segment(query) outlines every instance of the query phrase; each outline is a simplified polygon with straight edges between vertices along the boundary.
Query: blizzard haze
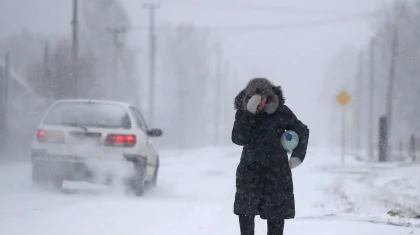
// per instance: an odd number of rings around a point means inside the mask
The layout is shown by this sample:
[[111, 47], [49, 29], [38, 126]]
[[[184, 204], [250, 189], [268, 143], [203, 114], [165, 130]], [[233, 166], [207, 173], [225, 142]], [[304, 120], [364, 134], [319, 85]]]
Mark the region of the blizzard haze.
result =
[[[283, 87], [287, 102], [297, 115], [309, 125], [314, 136], [311, 140], [311, 144], [325, 144], [325, 140], [330, 134], [328, 127], [328, 117], [324, 116], [314, 119], [313, 113], [320, 115], [330, 112], [335, 112], [337, 107], [330, 106], [321, 111], [320, 99], [322, 95], [320, 91], [326, 85], [325, 72], [334, 55], [344, 46], [361, 47], [372, 33], [371, 26], [375, 20], [371, 18], [357, 17], [352, 19], [323, 24], [313, 27], [299, 27], [287, 29], [276, 29], [275, 25], [291, 22], [305, 22], [334, 19], [353, 14], [373, 12], [378, 9], [378, 1], [329, 1], [325, 0], [309, 1], [249, 1], [173, 1], [161, 2], [161, 6], [157, 12], [157, 22], [168, 23], [179, 23], [192, 22], [196, 25], [214, 27], [214, 33], [221, 38], [224, 55], [229, 64], [230, 75], [228, 79], [233, 83], [232, 94], [239, 91], [251, 77], [265, 76]], [[142, 7], [142, 2], [131, 0], [124, 1], [132, 18], [138, 25], [147, 26], [148, 15], [137, 13]], [[231, 26], [256, 26], [256, 29], [246, 30], [225, 29]], [[347, 88], [346, 85], [332, 88], [331, 94]], [[263, 29], [274, 25], [274, 29]], [[133, 33], [133, 38], [141, 37]], [[269, 6], [265, 8], [258, 8], [258, 6]], [[335, 99], [335, 95], [330, 95], [331, 99]], [[289, 12], [287, 8], [293, 8]], [[285, 10], [280, 7], [286, 6]]]
[[[233, 97], [250, 78], [257, 76], [265, 76], [284, 88], [287, 102], [300, 118], [311, 127], [311, 144], [326, 144], [325, 140], [330, 134], [331, 122], [328, 118], [328, 112], [337, 112], [332, 102], [327, 106], [323, 106], [324, 100], [320, 100], [322, 88], [328, 85], [325, 78], [326, 71], [334, 56], [343, 46], [362, 47], [372, 32], [373, 17], [354, 17], [350, 19], [342, 19], [350, 15], [373, 12], [381, 5], [376, 1], [334, 1], [330, 0], [304, 1], [232, 1], [187, 1], [162, 1], [156, 12], [157, 41], [165, 40], [159, 37], [159, 28], [166, 25], [193, 24], [199, 27], [208, 26], [215, 41], [221, 42], [223, 49], [223, 57], [228, 64], [226, 79], [230, 85], [224, 99], [226, 116], [233, 114], [231, 105]], [[2, 0], [0, 32], [0, 38], [4, 39], [23, 30], [28, 30], [36, 34], [70, 37], [71, 1], [57, 1], [43, 0], [34, 2], [28, 0], [14, 1]], [[147, 29], [149, 16], [141, 1], [129, 0], [121, 0], [133, 26], [142, 29], [133, 29], [127, 34], [126, 41], [133, 46], [135, 52], [139, 57], [136, 68], [141, 75], [140, 84], [142, 95], [148, 93], [148, 38]], [[156, 73], [158, 86], [173, 86], [168, 79], [167, 66], [161, 62], [166, 56], [163, 51], [165, 46], [157, 45], [157, 53], [158, 69]], [[328, 21], [314, 25], [285, 28], [264, 29], [265, 26], [279, 25], [290, 22], [307, 22], [320, 21]], [[334, 99], [334, 94], [347, 85], [331, 87], [329, 99]], [[230, 29], [243, 26], [257, 27], [255, 29], [241, 30]], [[147, 113], [147, 100], [142, 98], [142, 105]], [[223, 128], [230, 129], [231, 119], [227, 120]], [[319, 114], [318, 118], [313, 118], [314, 113]]]
[[[420, 4], [410, 0], [389, 1], [375, 0], [253, 0], [160, 0], [154, 12], [154, 35], [150, 36], [151, 2], [138, 0], [78, 0], [78, 23], [76, 28], [72, 23], [74, 0], [0, 0], [0, 231], [6, 235], [129, 235], [133, 234], [158, 235], [211, 235], [220, 234], [239, 235], [238, 217], [232, 213], [238, 164], [241, 158], [242, 148], [233, 144], [231, 139], [235, 113], [234, 99], [252, 77], [265, 77], [282, 87], [288, 106], [310, 130], [309, 145], [303, 164], [292, 169], [297, 218], [285, 222], [285, 234], [316, 235], [420, 235], [420, 129], [418, 101], [420, 97], [420, 51], [417, 46], [420, 30]], [[89, 129], [100, 133], [93, 143], [85, 141], [77, 147], [66, 145], [70, 130], [85, 130], [81, 135], [88, 135], [87, 127], [76, 123], [62, 123], [57, 135], [58, 151], [74, 153], [50, 155], [42, 150], [34, 151], [36, 136], [42, 118], [54, 102], [63, 99], [89, 99], [119, 101], [133, 104], [140, 112], [108, 113], [111, 119], [136, 122], [136, 130], [122, 124], [113, 126], [118, 134], [106, 132], [96, 119]], [[61, 162], [73, 161], [90, 169], [94, 176], [91, 182], [72, 182], [64, 179], [56, 189], [36, 187], [35, 157]], [[127, 192], [130, 188], [130, 177], [141, 177], [142, 165], [126, 161], [127, 156], [147, 156], [147, 161], [153, 159], [155, 149], [159, 160], [146, 165], [157, 181], [140, 197]], [[136, 138], [137, 143], [146, 143], [136, 154], [121, 152], [121, 146], [127, 147], [126, 137]], [[345, 108], [339, 106], [335, 97], [344, 89], [352, 98]], [[266, 234], [266, 222], [257, 218], [255, 234]], [[155, 139], [149, 131], [155, 128], [163, 130], [163, 136]], [[112, 147], [106, 146], [105, 135], [115, 138]], [[141, 115], [148, 124], [141, 124]]]

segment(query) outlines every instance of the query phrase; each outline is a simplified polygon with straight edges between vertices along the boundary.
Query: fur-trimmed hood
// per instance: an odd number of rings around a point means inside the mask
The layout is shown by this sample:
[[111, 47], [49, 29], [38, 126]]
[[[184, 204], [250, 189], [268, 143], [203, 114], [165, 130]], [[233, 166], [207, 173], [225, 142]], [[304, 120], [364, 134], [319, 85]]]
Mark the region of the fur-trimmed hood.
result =
[[234, 108], [238, 110], [246, 110], [247, 103], [250, 97], [256, 94], [267, 96], [268, 98], [264, 111], [269, 114], [273, 114], [277, 110], [279, 106], [284, 105], [285, 101], [282, 90], [281, 86], [275, 86], [272, 82], [265, 78], [254, 78], [249, 81], [247, 85], [235, 98], [234, 104]]

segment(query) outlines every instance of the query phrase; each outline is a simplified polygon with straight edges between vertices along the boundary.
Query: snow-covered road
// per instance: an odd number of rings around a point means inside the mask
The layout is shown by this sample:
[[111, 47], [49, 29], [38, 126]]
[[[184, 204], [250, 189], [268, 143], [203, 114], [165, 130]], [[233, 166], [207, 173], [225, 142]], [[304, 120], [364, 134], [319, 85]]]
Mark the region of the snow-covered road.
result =
[[[159, 186], [140, 198], [125, 196], [122, 189], [115, 187], [107, 187], [78, 184], [68, 184], [65, 193], [39, 191], [31, 187], [29, 164], [15, 163], [0, 165], [0, 234], [11, 235], [71, 235], [129, 235], [133, 234], [162, 235], [212, 235], [219, 234], [238, 235], [237, 217], [232, 214], [232, 204], [234, 196], [235, 171], [239, 158], [240, 150], [236, 148], [222, 149], [209, 148], [182, 153], [162, 153]], [[416, 205], [420, 205], [420, 186], [411, 175], [419, 172], [420, 167], [395, 168], [395, 166], [363, 167], [356, 164], [351, 167], [339, 168], [339, 159], [332, 158], [326, 150], [310, 149], [305, 163], [293, 171], [297, 205], [297, 218], [286, 222], [286, 234], [358, 235], [363, 234], [375, 235], [420, 234], [420, 221], [413, 219], [395, 219], [385, 213], [396, 209], [404, 210], [401, 215], [412, 216], [419, 211]], [[266, 234], [264, 221], [257, 220], [257, 234]], [[385, 199], [392, 200], [395, 205], [387, 204]], [[382, 176], [385, 171], [388, 178]], [[406, 211], [407, 207], [414, 211]]]

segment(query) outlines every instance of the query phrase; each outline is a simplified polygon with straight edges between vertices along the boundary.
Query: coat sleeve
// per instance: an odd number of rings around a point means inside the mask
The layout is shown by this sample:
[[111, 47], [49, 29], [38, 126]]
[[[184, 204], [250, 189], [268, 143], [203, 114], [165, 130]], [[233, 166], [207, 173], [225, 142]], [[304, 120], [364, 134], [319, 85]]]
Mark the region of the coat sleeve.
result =
[[291, 110], [286, 106], [285, 107], [285, 114], [287, 115], [288, 119], [286, 129], [295, 131], [298, 134], [299, 138], [299, 142], [297, 146], [293, 151], [291, 157], [295, 157], [299, 158], [302, 163], [304, 160], [306, 155], [309, 137], [309, 130], [307, 126], [299, 120]]
[[247, 111], [241, 110], [237, 110], [235, 115], [235, 119], [231, 136], [232, 142], [238, 145], [243, 146], [248, 144], [251, 138], [255, 121], [254, 115], [251, 113]]

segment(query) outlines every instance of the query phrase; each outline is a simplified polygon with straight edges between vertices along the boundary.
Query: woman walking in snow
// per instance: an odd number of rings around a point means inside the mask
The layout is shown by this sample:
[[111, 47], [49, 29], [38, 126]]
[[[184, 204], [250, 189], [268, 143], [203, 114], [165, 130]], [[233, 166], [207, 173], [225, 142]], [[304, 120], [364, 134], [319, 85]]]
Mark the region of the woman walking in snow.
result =
[[[243, 147], [241, 158], [236, 174], [236, 190], [234, 206], [234, 213], [239, 216], [239, 220], [241, 235], [254, 235], [255, 219], [256, 214], [267, 221], [268, 235], [282, 235], [284, 228], [284, 220], [294, 218], [295, 214], [295, 204], [291, 169], [300, 165], [305, 158], [309, 135], [309, 130], [284, 103], [284, 99], [281, 87], [275, 86], [268, 80], [264, 78], [253, 78], [247, 85], [236, 97], [234, 105], [236, 110], [234, 126], [232, 132], [232, 142]], [[293, 152], [289, 161], [286, 150], [282, 147], [281, 136], [285, 130], [293, 130], [299, 135], [299, 143]]]

